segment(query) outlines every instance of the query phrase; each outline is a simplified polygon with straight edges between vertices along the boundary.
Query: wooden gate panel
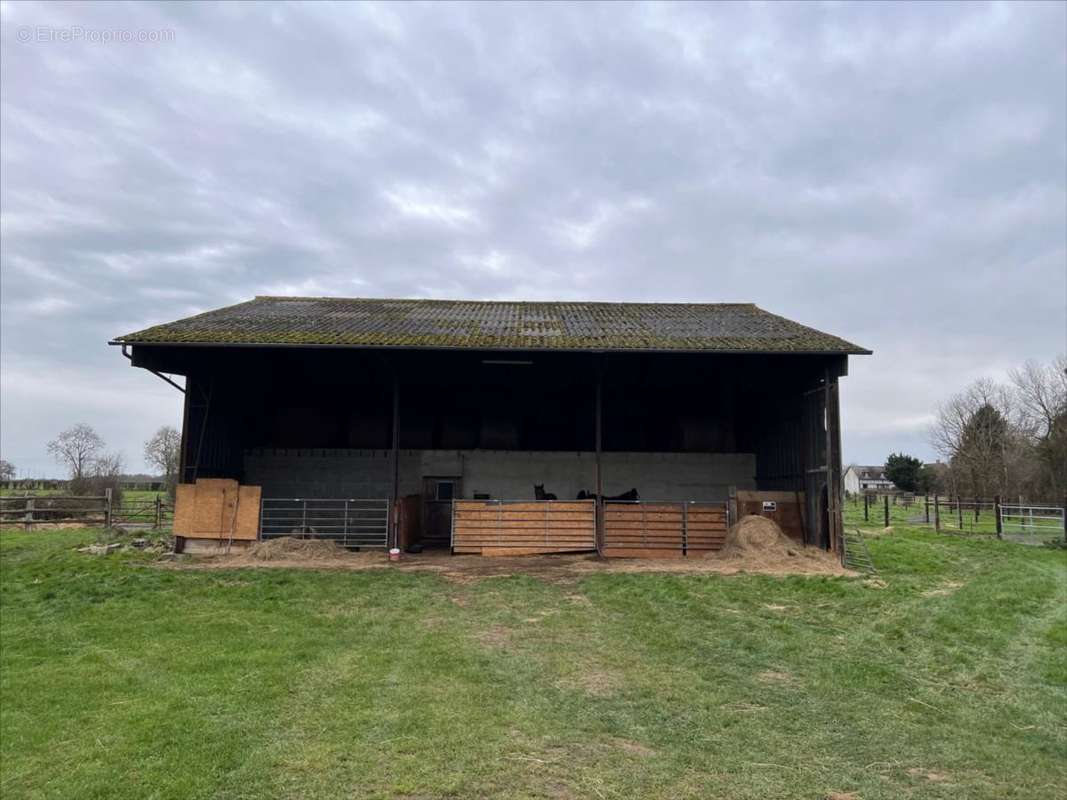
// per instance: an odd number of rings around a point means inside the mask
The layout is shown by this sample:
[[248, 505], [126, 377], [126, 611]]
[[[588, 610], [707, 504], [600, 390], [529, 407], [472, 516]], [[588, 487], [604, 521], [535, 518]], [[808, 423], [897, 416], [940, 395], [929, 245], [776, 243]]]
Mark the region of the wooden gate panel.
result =
[[602, 554], [608, 557], [667, 558], [684, 556], [685, 510], [681, 503], [604, 502], [604, 543]]
[[595, 507], [593, 501], [524, 501], [520, 502], [468, 500], [456, 500], [454, 506], [452, 546], [454, 552], [487, 555], [521, 555], [592, 551], [596, 549]]
[[687, 556], [699, 556], [722, 548], [728, 527], [727, 507], [725, 503], [609, 502], [604, 503], [604, 545], [601, 553], [607, 557], [652, 558], [679, 558]]

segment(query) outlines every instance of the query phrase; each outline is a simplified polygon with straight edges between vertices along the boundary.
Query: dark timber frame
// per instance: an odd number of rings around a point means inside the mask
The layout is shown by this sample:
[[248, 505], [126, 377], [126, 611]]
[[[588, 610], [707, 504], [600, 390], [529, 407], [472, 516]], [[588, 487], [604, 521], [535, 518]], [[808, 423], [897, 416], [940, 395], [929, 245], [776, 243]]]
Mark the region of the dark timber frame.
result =
[[[392, 510], [425, 498], [427, 478], [455, 478], [459, 499], [527, 501], [537, 483], [562, 500], [596, 496], [595, 541], [604, 547], [604, 498], [638, 489], [643, 500], [666, 502], [723, 502], [732, 489], [794, 495], [803, 509], [797, 535], [820, 547], [840, 549], [841, 448], [838, 380], [847, 373], [847, 356], [870, 351], [746, 304], [535, 303], [263, 297], [116, 339], [131, 363], [182, 389], [170, 376], [185, 376], [180, 475], [184, 482], [216, 476], [264, 486], [264, 497], [351, 500], [388, 498]], [[389, 519], [388, 544], [400, 547], [408, 529], [397, 513]]]

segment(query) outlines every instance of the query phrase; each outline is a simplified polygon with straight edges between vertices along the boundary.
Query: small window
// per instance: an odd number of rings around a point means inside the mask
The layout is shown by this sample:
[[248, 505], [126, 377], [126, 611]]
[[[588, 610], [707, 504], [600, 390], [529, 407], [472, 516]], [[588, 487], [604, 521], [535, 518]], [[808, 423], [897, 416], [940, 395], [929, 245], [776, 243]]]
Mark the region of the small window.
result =
[[449, 501], [454, 499], [455, 489], [455, 481], [438, 481], [436, 484], [435, 499], [440, 500]]

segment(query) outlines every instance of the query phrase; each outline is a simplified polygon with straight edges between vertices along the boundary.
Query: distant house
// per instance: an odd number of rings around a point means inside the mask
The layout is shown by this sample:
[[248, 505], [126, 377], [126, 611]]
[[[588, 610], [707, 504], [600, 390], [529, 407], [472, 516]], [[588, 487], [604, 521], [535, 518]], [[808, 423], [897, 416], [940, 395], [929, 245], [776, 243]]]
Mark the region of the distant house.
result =
[[846, 493], [854, 494], [866, 491], [891, 491], [896, 489], [895, 484], [887, 478], [884, 467], [878, 466], [866, 466], [850, 465], [843, 474], [843, 483]]

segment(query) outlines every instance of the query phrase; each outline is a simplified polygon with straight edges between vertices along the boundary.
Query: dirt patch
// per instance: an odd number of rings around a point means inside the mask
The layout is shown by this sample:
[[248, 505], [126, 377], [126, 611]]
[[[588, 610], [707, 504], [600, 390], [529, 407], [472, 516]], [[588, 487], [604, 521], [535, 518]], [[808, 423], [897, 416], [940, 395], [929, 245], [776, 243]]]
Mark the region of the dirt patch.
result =
[[860, 800], [860, 796], [854, 792], [830, 792], [825, 796], [825, 800]]
[[931, 771], [921, 768], [912, 768], [907, 770], [908, 774], [913, 777], [921, 777], [928, 781], [940, 783], [949, 781], [950, 777], [948, 774], [935, 771]]
[[501, 625], [495, 625], [486, 630], [476, 634], [476, 638], [484, 645], [495, 648], [506, 648], [510, 643], [510, 633], [509, 629]]
[[387, 554], [381, 551], [352, 552], [330, 541], [318, 539], [307, 539], [285, 536], [257, 542], [242, 550], [214, 555], [194, 556], [181, 556], [159, 564], [166, 567], [196, 569], [271, 568], [290, 568], [359, 570], [390, 567]]
[[561, 681], [561, 685], [566, 688], [579, 690], [592, 697], [608, 697], [617, 693], [623, 684], [620, 676], [612, 671], [593, 667], [585, 667], [575, 675]]
[[[572, 584], [593, 573], [738, 574], [852, 576], [857, 574], [842, 567], [835, 554], [796, 545], [787, 539], [788, 546], [781, 550], [739, 552], [735, 549], [727, 554], [671, 559], [606, 559], [593, 554], [486, 557], [475, 555], [452, 555], [446, 550], [403, 555], [399, 562], [391, 562], [383, 551], [350, 552], [327, 541], [280, 537], [264, 542], [258, 542], [244, 552], [209, 556], [180, 556], [171, 560], [157, 562], [160, 567], [183, 569], [292, 568], [355, 571], [377, 569], [436, 573], [450, 582], [462, 585], [490, 579], [519, 577], [539, 579], [549, 583]], [[589, 601], [574, 593], [567, 597], [577, 604]]]
[[608, 744], [612, 747], [633, 755], [646, 758], [656, 755], [655, 750], [641, 743], [628, 739], [617, 737], [613, 737], [608, 740]]
[[791, 673], [779, 671], [765, 671], [756, 675], [757, 679], [764, 683], [793, 683], [794, 677]]
[[922, 592], [922, 596], [928, 597], [937, 596], [947, 596], [953, 594], [965, 584], [959, 582], [949, 581], [940, 585], [939, 587]]
[[726, 711], [741, 712], [758, 712], [766, 710], [766, 706], [753, 703], [739, 702], [720, 706], [721, 709]]

